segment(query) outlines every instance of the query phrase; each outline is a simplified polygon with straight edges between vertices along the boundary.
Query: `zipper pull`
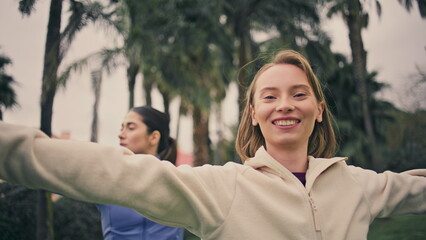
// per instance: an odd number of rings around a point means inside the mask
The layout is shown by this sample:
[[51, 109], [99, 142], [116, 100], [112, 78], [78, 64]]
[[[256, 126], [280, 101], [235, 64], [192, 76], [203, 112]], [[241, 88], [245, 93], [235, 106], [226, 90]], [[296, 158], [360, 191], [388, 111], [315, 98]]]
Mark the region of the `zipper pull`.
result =
[[316, 206], [312, 198], [309, 195], [309, 201], [311, 205], [314, 221], [315, 229], [317, 231], [321, 231], [321, 228], [320, 227], [318, 214]]

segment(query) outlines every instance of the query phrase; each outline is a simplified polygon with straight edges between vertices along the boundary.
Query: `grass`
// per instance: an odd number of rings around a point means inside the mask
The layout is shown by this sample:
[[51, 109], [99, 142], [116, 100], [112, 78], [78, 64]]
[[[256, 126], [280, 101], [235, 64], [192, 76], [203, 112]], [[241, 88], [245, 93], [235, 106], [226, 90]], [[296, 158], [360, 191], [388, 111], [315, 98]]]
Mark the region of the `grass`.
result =
[[[376, 219], [370, 227], [370, 230], [368, 236], [369, 240], [426, 240], [426, 215], [411, 215], [409, 216], [403, 216], [391, 218], [381, 219]], [[200, 240], [191, 234], [187, 234], [184, 240]]]
[[391, 218], [381, 219], [376, 219], [370, 227], [370, 230], [368, 235], [368, 239], [375, 240], [392, 240], [396, 239], [401, 240], [426, 240], [426, 215], [411, 215], [409, 216], [403, 216]]

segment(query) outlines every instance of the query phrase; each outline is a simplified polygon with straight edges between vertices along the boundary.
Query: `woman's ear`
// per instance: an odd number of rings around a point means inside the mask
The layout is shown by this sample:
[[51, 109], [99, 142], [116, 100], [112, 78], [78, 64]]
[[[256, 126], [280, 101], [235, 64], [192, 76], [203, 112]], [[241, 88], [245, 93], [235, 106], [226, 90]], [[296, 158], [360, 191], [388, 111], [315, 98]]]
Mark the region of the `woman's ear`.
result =
[[159, 144], [161, 137], [161, 133], [157, 130], [154, 131], [150, 134], [149, 139], [150, 145], [155, 146], [157, 146]]
[[252, 122], [252, 123], [253, 126], [257, 126], [258, 125], [258, 121], [256, 120], [254, 108], [251, 104], [249, 107], [249, 109]]
[[316, 120], [319, 124], [320, 123], [323, 121], [323, 113], [324, 111], [325, 103], [326, 102], [322, 101], [318, 104], [318, 114], [316, 118]]

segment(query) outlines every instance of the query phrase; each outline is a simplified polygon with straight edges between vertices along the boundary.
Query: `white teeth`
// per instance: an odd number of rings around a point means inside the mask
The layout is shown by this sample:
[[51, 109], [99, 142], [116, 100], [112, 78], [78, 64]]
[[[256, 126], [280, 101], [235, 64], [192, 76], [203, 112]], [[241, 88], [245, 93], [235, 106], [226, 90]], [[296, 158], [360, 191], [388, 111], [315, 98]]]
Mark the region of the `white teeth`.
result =
[[297, 120], [277, 120], [279, 121], [274, 121], [274, 124], [277, 125], [282, 126], [286, 126], [293, 125], [297, 123]]

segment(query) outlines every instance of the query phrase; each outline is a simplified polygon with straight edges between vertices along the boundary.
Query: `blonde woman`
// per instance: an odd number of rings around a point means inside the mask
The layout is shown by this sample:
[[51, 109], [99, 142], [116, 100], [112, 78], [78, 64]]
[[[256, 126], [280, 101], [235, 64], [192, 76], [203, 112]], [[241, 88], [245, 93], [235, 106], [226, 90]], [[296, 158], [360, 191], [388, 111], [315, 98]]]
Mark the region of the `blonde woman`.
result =
[[250, 240], [267, 239], [271, 240], [294, 239], [366, 239], [370, 223], [378, 217], [426, 212], [426, 170], [416, 170], [400, 174], [389, 172], [379, 173], [347, 165], [344, 157], [334, 157], [335, 139], [331, 123], [331, 117], [319, 82], [306, 59], [299, 53], [289, 50], [279, 52], [271, 63], [261, 68], [254, 78], [248, 90], [247, 100], [238, 133], [236, 148], [245, 164], [228, 163], [223, 166], [205, 166], [193, 168], [186, 166], [176, 167], [168, 162], [161, 162], [149, 155], [134, 155], [127, 150], [87, 143], [61, 141], [48, 139], [39, 131], [14, 125], [0, 124], [0, 178], [35, 188], [42, 188], [86, 201], [114, 204], [132, 208], [153, 220], [167, 225], [184, 227], [203, 239]]

